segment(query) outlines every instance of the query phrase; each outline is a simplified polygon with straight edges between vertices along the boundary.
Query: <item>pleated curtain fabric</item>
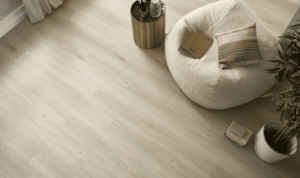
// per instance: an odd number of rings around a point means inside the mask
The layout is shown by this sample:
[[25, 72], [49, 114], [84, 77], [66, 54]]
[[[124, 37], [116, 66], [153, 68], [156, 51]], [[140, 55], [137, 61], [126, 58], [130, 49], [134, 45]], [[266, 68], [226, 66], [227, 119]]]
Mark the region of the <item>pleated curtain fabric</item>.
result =
[[31, 23], [34, 23], [42, 21], [44, 19], [46, 15], [51, 14], [53, 9], [57, 9], [59, 7], [63, 4], [64, 0], [23, 0], [23, 2], [27, 10], [28, 15], [30, 19]]

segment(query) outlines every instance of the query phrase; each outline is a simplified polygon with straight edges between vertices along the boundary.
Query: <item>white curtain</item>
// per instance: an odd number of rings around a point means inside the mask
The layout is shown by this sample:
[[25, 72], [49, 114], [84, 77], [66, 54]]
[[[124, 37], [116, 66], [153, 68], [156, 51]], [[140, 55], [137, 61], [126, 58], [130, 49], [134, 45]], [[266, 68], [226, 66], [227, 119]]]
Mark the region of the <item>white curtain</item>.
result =
[[23, 0], [23, 2], [27, 10], [28, 15], [30, 19], [31, 23], [35, 23], [43, 20], [47, 14], [52, 14], [52, 9], [56, 9], [60, 6], [62, 5], [64, 0]]

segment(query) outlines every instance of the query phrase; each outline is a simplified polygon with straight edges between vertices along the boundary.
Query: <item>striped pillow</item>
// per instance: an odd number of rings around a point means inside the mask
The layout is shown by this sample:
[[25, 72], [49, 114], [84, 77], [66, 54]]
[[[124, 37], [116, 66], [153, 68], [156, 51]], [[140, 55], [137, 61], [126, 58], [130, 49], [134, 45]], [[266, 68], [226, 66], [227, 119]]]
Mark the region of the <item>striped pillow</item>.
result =
[[262, 59], [259, 49], [257, 41], [256, 28], [255, 24], [248, 27], [238, 30], [224, 33], [220, 34], [216, 34], [216, 38], [218, 45], [218, 51], [219, 49], [218, 55], [219, 67], [222, 69], [227, 69], [239, 66], [255, 64], [258, 64]]

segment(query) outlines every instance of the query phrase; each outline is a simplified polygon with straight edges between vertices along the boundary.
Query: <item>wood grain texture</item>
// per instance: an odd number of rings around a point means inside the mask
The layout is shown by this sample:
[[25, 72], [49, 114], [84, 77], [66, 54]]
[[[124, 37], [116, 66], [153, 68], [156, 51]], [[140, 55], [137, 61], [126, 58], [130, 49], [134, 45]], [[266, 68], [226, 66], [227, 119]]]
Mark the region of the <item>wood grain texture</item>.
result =
[[[0, 178], [87, 178], [135, 178], [139, 177], [150, 178], [221, 178], [225, 177], [262, 178], [299, 178], [300, 155], [298, 151], [293, 157], [276, 164], [267, 164], [256, 156], [253, 146], [253, 136], [245, 148], [241, 149], [225, 138], [223, 134], [233, 120], [245, 125], [256, 134], [265, 122], [277, 122], [274, 102], [269, 98], [259, 99], [232, 109], [217, 111], [205, 109], [189, 100], [180, 89], [169, 72], [165, 58], [164, 45], [151, 50], [141, 49], [135, 45], [132, 34], [131, 18], [128, 13], [133, 1], [89, 0], [66, 0], [63, 6], [42, 22], [32, 25], [27, 19], [0, 39]], [[298, 8], [288, 0], [245, 0], [265, 23], [268, 28], [277, 34], [282, 34]], [[179, 1], [165, 0], [168, 11], [166, 18], [166, 33], [184, 15], [197, 8], [217, 0], [193, 0]]]

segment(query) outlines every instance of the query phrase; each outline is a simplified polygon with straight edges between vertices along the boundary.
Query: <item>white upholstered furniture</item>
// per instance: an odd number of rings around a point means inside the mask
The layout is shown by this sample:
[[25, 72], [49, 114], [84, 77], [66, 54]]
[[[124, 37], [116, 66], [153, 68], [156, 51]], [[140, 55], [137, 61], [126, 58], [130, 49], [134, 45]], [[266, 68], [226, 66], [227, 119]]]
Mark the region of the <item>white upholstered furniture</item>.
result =
[[[246, 103], [259, 97], [272, 87], [276, 80], [264, 71], [274, 65], [267, 60], [275, 59], [277, 54], [273, 47], [278, 38], [272, 35], [272, 34], [250, 7], [240, 0], [222, 0], [197, 9], [196, 9], [179, 20], [169, 32], [166, 39], [166, 57], [169, 68], [175, 80], [186, 95], [195, 102], [206, 108], [213, 109], [224, 109], [234, 107]], [[201, 59], [195, 59], [189, 58], [179, 52], [178, 49], [185, 32], [187, 28], [193, 32], [197, 29], [214, 38], [216, 33], [222, 33], [243, 28], [256, 22], [258, 44], [263, 59], [260, 64], [254, 65], [236, 67], [231, 69], [223, 70], [218, 67], [218, 48], [215, 40]]]

